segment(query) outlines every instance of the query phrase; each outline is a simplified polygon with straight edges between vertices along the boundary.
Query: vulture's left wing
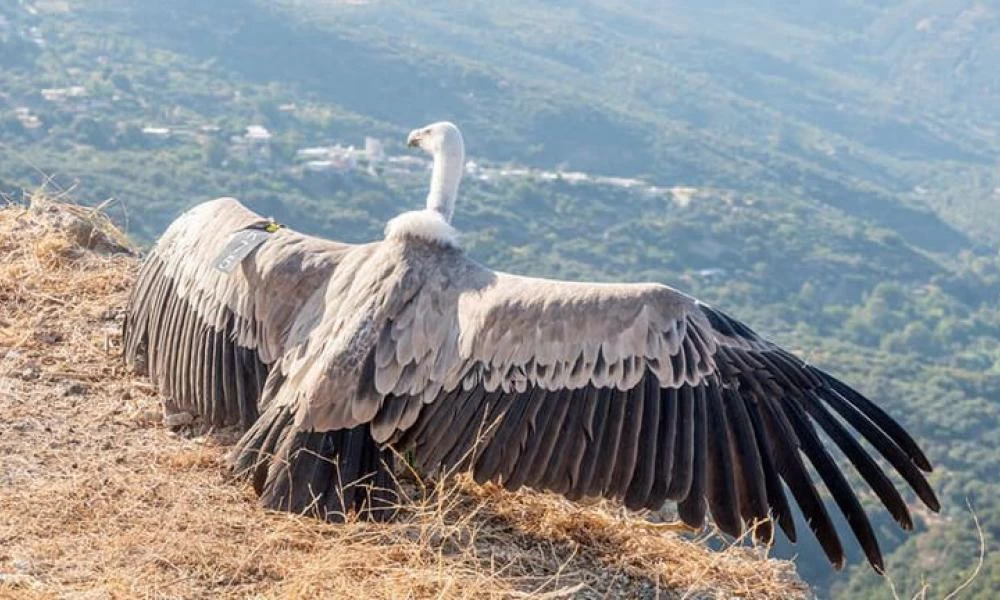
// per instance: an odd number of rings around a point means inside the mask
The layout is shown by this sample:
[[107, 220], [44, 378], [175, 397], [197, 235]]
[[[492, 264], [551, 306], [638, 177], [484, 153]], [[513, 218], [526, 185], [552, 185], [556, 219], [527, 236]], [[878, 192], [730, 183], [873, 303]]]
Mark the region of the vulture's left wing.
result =
[[820, 439], [820, 429], [838, 446], [901, 525], [911, 529], [912, 521], [902, 496], [848, 428], [852, 427], [893, 466], [928, 506], [937, 511], [938, 502], [922, 473], [932, 467], [913, 439], [879, 407], [837, 379], [786, 352], [723, 313], [677, 291], [660, 285], [607, 285], [550, 281], [475, 270], [464, 266], [424, 287], [382, 330], [366, 371], [383, 401], [372, 423], [373, 436], [413, 450], [422, 468], [468, 464], [479, 482], [494, 480], [513, 490], [523, 485], [556, 491], [569, 497], [598, 496], [623, 499], [629, 507], [657, 509], [668, 500], [677, 501], [681, 518], [700, 527], [708, 510], [721, 530], [736, 537], [745, 524], [759, 523], [757, 536], [770, 538], [770, 515], [794, 541], [794, 525], [784, 490], [787, 486], [834, 565], [842, 566], [845, 552], [803, 458], [815, 467], [875, 568], [882, 569], [881, 555], [871, 525], [854, 492]]
[[145, 369], [172, 409], [193, 412], [215, 426], [239, 423], [246, 429], [257, 417], [257, 406], [270, 366], [286, 351], [295, 319], [309, 319], [303, 308], [332, 273], [349, 245], [314, 238], [286, 229], [275, 230], [254, 252], [233, 262], [235, 267], [229, 274], [215, 267], [218, 260], [226, 255], [233, 237], [246, 230], [264, 231], [269, 222], [231, 198], [221, 198], [194, 206], [171, 224], [144, 262], [128, 303], [125, 326], [125, 358], [131, 364], [145, 363]]

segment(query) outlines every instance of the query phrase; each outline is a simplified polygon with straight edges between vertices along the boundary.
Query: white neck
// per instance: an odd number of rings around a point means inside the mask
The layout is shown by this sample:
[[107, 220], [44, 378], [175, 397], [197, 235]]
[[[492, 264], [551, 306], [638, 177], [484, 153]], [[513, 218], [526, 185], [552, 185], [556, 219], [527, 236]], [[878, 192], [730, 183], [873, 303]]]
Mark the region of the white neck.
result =
[[427, 198], [427, 209], [437, 211], [449, 224], [452, 218], [459, 186], [464, 170], [464, 151], [460, 142], [456, 144], [450, 144], [446, 143], [434, 153], [430, 188]]

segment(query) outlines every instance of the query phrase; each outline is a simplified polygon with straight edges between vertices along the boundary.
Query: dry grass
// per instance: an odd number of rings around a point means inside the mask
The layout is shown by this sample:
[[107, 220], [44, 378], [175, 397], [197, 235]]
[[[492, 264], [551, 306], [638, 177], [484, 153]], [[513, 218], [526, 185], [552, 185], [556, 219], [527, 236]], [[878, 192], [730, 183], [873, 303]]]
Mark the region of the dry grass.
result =
[[309, 518], [262, 511], [246, 484], [229, 480], [222, 462], [227, 446], [220, 435], [190, 439], [163, 428], [159, 403], [148, 384], [125, 373], [119, 355], [121, 312], [138, 263], [131, 255], [108, 255], [123, 239], [103, 217], [82, 209], [36, 200], [33, 207], [0, 207], [0, 597], [23, 598], [237, 598], [363, 597], [370, 598], [516, 598], [691, 597], [792, 598], [806, 595], [791, 566], [739, 547], [712, 553], [702, 542], [644, 527], [645, 519], [604, 505], [577, 506], [550, 495], [476, 486], [463, 476], [434, 484], [407, 483], [414, 504], [395, 523], [328, 525]]

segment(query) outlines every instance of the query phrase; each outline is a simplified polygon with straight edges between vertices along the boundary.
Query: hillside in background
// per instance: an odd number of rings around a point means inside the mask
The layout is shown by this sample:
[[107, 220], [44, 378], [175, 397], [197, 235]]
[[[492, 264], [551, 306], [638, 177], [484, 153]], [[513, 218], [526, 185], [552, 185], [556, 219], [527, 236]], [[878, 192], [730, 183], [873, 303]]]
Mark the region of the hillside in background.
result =
[[[662, 281], [702, 297], [861, 388], [897, 416], [926, 445], [945, 508], [942, 516], [919, 515], [916, 535], [906, 536], [881, 509], [874, 514], [897, 591], [938, 596], [962, 582], [976, 564], [978, 543], [967, 500], [983, 523], [989, 551], [996, 552], [1000, 532], [1000, 138], [1000, 8], [975, 0], [785, 1], [656, 3], [603, 0], [537, 3], [254, 0], [143, 2], [137, 0], [15, 1], [0, 2], [0, 191], [13, 197], [51, 176], [50, 189], [72, 188], [95, 203], [111, 199], [112, 214], [138, 242], [149, 243], [183, 208], [212, 197], [230, 194], [300, 230], [357, 242], [378, 237], [387, 218], [422, 201], [427, 166], [401, 146], [408, 129], [445, 117], [462, 126], [473, 162], [455, 218], [470, 254], [496, 268], [565, 278]], [[809, 540], [789, 547], [779, 540], [778, 555], [795, 557], [798, 570], [825, 597], [893, 597], [888, 587], [862, 567], [835, 575]], [[966, 593], [986, 597], [1000, 576], [994, 559]]]

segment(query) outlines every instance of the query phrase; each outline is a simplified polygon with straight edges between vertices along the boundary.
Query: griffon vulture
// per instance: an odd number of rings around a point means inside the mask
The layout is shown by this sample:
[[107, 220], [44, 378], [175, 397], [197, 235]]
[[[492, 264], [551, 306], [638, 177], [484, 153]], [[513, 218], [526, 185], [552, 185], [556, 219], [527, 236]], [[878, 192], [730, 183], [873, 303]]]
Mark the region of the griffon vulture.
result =
[[813, 465], [876, 571], [883, 567], [874, 531], [855, 492], [820, 438], [822, 432], [840, 449], [903, 529], [914, 526], [906, 502], [858, 438], [864, 438], [933, 511], [940, 506], [923, 473], [932, 467], [912, 437], [879, 406], [839, 380], [791, 354], [715, 308], [664, 285], [578, 283], [523, 277], [491, 270], [466, 256], [450, 223], [464, 164], [463, 139], [455, 125], [443, 122], [412, 131], [407, 142], [433, 155], [433, 171], [426, 209], [403, 213], [387, 223], [384, 240], [354, 246], [278, 228], [229, 197], [192, 207], [169, 227], [146, 259], [131, 296], [125, 328], [126, 360], [143, 365], [171, 409], [196, 413], [210, 425], [238, 425], [246, 430], [231, 456], [235, 471], [251, 479], [265, 507], [315, 514], [336, 521], [352, 510], [370, 519], [388, 517], [394, 503], [393, 452], [411, 452], [419, 469], [469, 468], [478, 482], [495, 481], [512, 490], [525, 485], [579, 499], [584, 496], [620, 499], [627, 507], [657, 509], [672, 500], [685, 523], [701, 527], [708, 514], [722, 532], [735, 536], [752, 524], [757, 538], [770, 539], [772, 518], [793, 542], [796, 536], [787, 490], [834, 565], [844, 564], [844, 549], [806, 463]]

